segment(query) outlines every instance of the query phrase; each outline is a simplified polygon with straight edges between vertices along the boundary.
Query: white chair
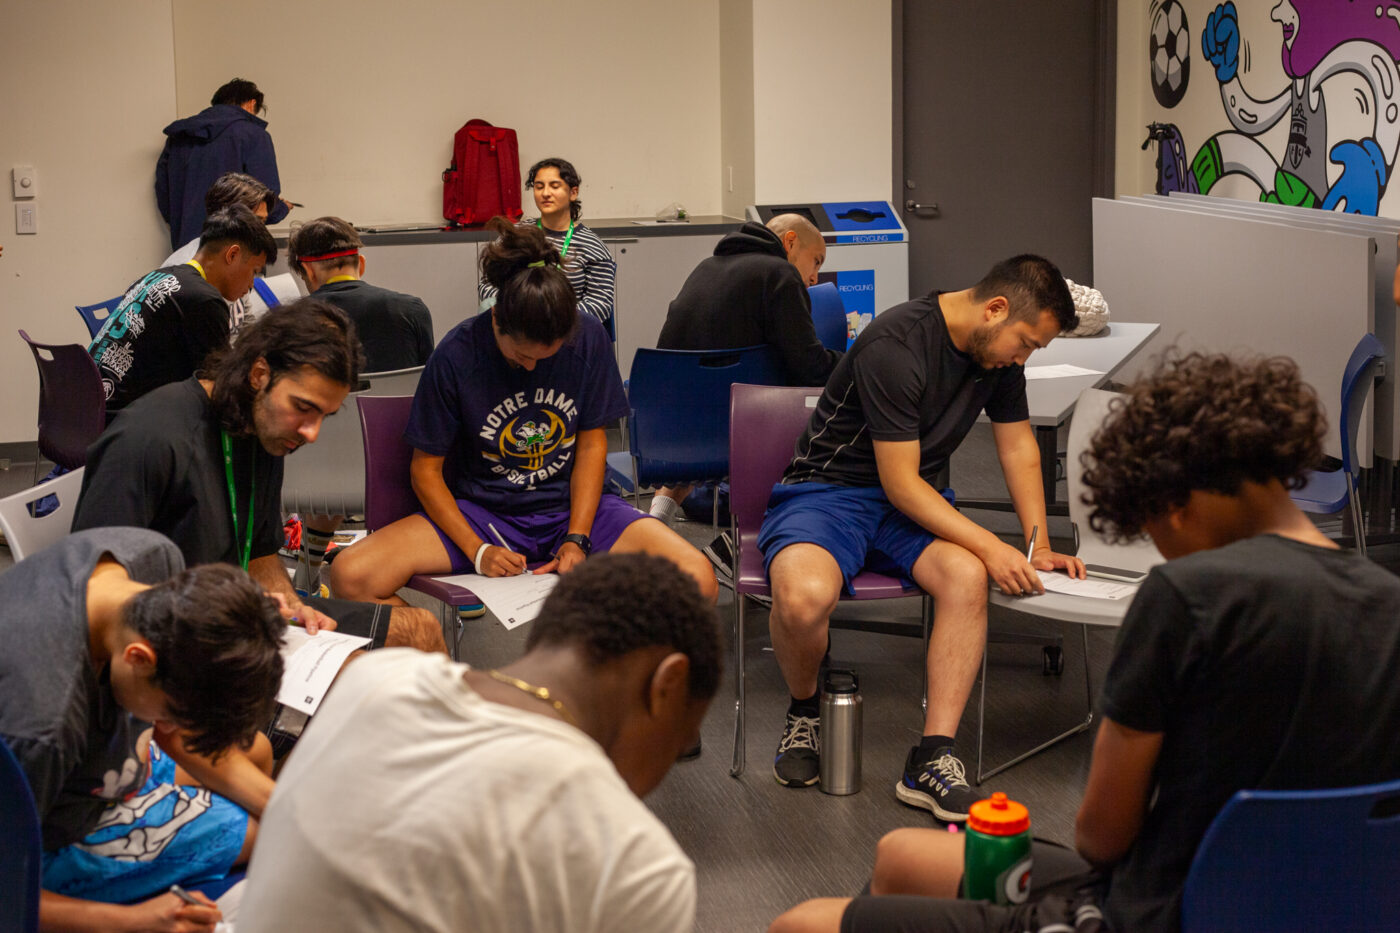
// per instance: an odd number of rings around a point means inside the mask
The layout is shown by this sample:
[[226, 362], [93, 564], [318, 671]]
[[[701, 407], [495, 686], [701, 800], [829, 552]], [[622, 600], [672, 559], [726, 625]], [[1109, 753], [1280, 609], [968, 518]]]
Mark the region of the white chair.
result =
[[[84, 469], [79, 468], [68, 473], [0, 500], [0, 527], [16, 562], [57, 542], [70, 533], [76, 504], [80, 493]], [[58, 507], [43, 517], [34, 517], [29, 509], [32, 504], [49, 495], [56, 495]]]
[[[1004, 763], [984, 772], [983, 765], [984, 718], [986, 699], [987, 663], [984, 653], [980, 687], [977, 728], [977, 784], [1072, 736], [1089, 729], [1093, 719], [1093, 694], [1088, 658], [1088, 626], [1119, 627], [1133, 598], [1107, 600], [1048, 592], [1037, 596], [1023, 597], [1007, 596], [993, 586], [990, 597], [991, 605], [1046, 619], [1079, 624], [1084, 652], [1086, 707], [1085, 717], [1072, 727]], [[1076, 528], [1079, 542], [1078, 555], [1085, 563], [1124, 571], [1126, 575], [1143, 573], [1164, 560], [1151, 542], [1145, 539], [1128, 544], [1112, 544], [1093, 532], [1088, 523], [1088, 508], [1082, 502], [1084, 488], [1080, 458], [1108, 413], [1109, 404], [1118, 394], [1097, 389], [1086, 389], [1079, 396], [1075, 406], [1067, 443], [1066, 467], [1069, 515]]]

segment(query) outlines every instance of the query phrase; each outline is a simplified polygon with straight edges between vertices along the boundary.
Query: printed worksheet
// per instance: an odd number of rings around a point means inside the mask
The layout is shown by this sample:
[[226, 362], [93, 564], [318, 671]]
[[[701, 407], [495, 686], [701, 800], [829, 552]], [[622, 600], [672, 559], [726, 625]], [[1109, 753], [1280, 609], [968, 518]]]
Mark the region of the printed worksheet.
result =
[[1037, 572], [1046, 591], [1090, 598], [1117, 600], [1132, 597], [1139, 587], [1135, 584], [1123, 583], [1091, 578], [1083, 580], [1072, 578], [1062, 572]]
[[369, 644], [370, 638], [348, 635], [333, 631], [321, 631], [311, 636], [298, 626], [289, 626], [282, 647], [284, 672], [277, 700], [282, 704], [309, 716], [314, 714], [339, 670], [352, 652]]
[[537, 616], [544, 601], [559, 580], [558, 575], [552, 573], [539, 575], [528, 573], [506, 577], [489, 577], [472, 573], [434, 578], [455, 585], [470, 589], [505, 628], [512, 629], [532, 620]]
[[1053, 364], [1038, 366], [1028, 366], [1023, 370], [1026, 380], [1075, 377], [1076, 376], [1103, 375], [1102, 371], [1085, 368], [1072, 364]]

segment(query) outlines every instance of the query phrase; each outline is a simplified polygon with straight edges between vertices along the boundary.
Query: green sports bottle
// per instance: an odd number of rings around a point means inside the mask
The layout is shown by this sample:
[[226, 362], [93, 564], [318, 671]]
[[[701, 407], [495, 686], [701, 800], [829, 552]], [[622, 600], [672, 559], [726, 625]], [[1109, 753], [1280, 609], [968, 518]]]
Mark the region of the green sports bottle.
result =
[[1029, 893], [1032, 865], [1030, 823], [1027, 807], [1010, 800], [1000, 791], [970, 806], [965, 837], [965, 854], [963, 897], [970, 900], [984, 900], [1003, 905], [1021, 904], [1025, 901]]

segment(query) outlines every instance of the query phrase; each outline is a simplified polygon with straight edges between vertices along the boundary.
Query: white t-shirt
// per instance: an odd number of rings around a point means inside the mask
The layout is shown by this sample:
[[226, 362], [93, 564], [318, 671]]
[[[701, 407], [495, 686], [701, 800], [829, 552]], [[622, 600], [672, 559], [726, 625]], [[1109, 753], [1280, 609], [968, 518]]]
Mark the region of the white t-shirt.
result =
[[692, 929], [695, 909], [694, 867], [662, 824], [629, 789], [596, 741], [559, 720], [485, 700], [463, 681], [464, 665], [409, 649], [390, 649], [363, 656], [347, 666], [288, 760], [261, 824], [237, 925], [250, 930], [425, 931], [674, 932]]

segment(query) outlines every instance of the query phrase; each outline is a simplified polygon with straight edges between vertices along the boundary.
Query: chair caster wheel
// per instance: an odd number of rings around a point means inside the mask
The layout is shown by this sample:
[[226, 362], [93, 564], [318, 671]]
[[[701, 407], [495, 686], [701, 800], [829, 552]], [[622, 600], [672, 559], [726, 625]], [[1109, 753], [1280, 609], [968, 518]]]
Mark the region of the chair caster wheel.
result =
[[1057, 676], [1062, 674], [1064, 670], [1064, 656], [1063, 649], [1057, 646], [1049, 645], [1043, 647], [1043, 676]]

